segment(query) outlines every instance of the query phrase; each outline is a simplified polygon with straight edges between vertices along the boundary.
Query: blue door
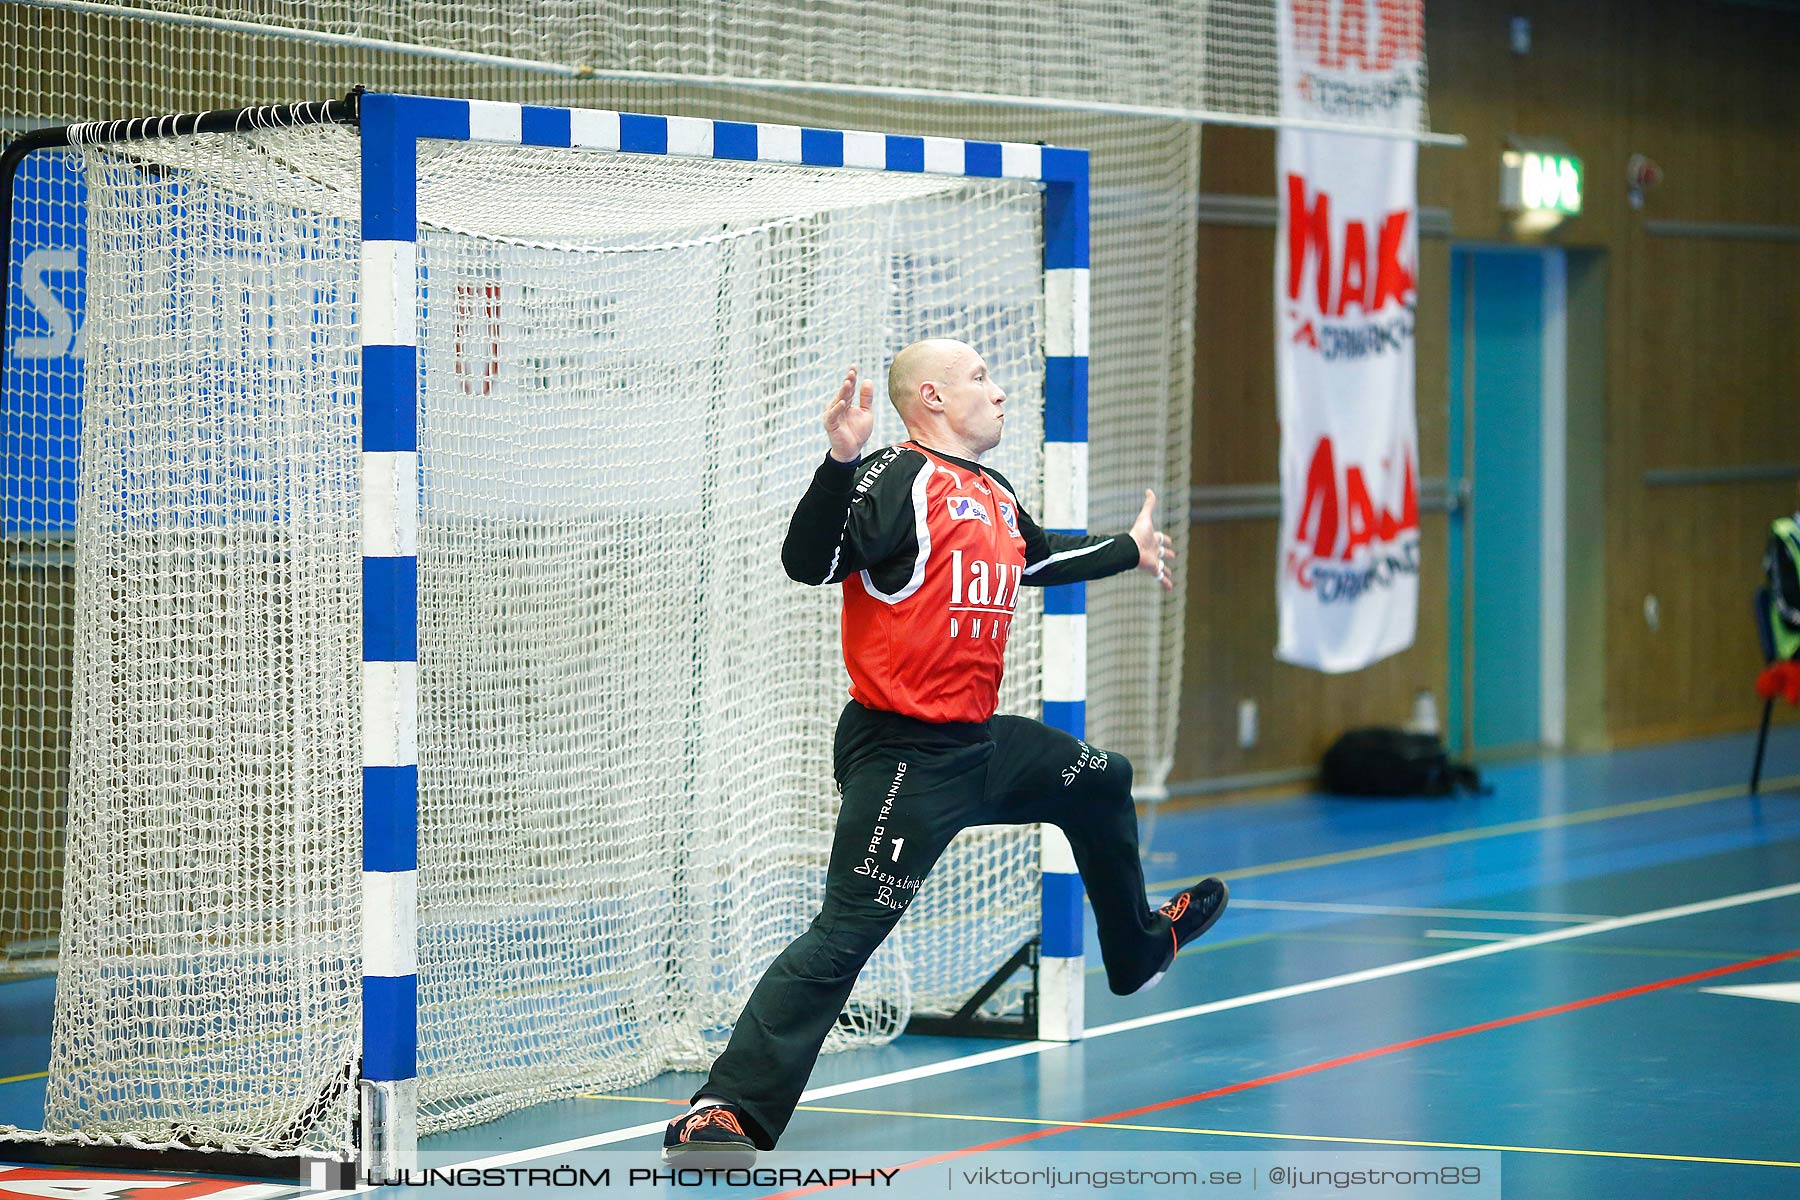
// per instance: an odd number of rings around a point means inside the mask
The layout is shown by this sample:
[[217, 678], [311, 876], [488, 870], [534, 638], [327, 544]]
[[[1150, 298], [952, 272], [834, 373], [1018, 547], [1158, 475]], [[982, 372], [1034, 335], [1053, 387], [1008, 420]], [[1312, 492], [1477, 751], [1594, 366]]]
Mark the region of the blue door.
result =
[[1450, 677], [1447, 732], [1460, 751], [1487, 751], [1538, 746], [1540, 740], [1542, 679], [1543, 414], [1546, 262], [1543, 251], [1458, 248], [1452, 254], [1449, 419], [1451, 473], [1465, 477], [1471, 502], [1452, 516], [1450, 548]]

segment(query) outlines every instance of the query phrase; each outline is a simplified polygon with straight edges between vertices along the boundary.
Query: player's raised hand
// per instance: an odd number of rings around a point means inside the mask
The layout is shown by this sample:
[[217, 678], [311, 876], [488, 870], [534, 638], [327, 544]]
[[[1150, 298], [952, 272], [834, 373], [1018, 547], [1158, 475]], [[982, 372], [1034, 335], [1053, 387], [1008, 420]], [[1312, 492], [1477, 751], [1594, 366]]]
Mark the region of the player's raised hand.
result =
[[1174, 583], [1166, 561], [1175, 557], [1176, 553], [1168, 536], [1156, 528], [1154, 519], [1155, 495], [1152, 490], [1146, 489], [1144, 505], [1129, 532], [1140, 551], [1139, 568], [1155, 575], [1159, 584], [1166, 590], [1173, 590]]
[[873, 383], [865, 380], [857, 389], [857, 367], [852, 365], [837, 391], [825, 408], [823, 423], [830, 440], [830, 454], [839, 461], [847, 463], [855, 461], [872, 434], [874, 422], [872, 406]]

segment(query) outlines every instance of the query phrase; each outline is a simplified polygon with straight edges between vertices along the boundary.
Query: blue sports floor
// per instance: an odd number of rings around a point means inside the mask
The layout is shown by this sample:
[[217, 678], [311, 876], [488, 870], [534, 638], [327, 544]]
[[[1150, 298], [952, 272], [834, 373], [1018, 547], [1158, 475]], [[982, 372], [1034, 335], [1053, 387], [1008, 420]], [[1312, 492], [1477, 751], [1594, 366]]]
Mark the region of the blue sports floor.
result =
[[[1546, 757], [1489, 768], [1492, 795], [1441, 801], [1356, 801], [1307, 796], [1162, 812], [1151, 834], [1149, 870], [1156, 898], [1207, 872], [1230, 880], [1233, 907], [1151, 994], [1116, 999], [1090, 969], [1086, 1041], [1069, 1046], [905, 1037], [885, 1048], [824, 1057], [782, 1146], [783, 1152], [854, 1152], [871, 1164], [973, 1161], [1002, 1143], [1078, 1165], [1100, 1151], [1148, 1164], [1177, 1155], [1266, 1167], [1280, 1154], [1331, 1153], [1339, 1163], [1390, 1153], [1481, 1154], [1501, 1168], [1502, 1189], [1464, 1192], [1520, 1198], [1800, 1197], [1800, 726], [1772, 732], [1762, 797], [1747, 797], [1748, 734], [1589, 756]], [[671, 1074], [621, 1095], [568, 1100], [427, 1142], [426, 1149], [496, 1163], [553, 1162], [603, 1148], [615, 1165], [652, 1163], [659, 1130], [698, 1077]], [[0, 983], [0, 1122], [36, 1124], [47, 1052], [50, 982]], [[1251, 1195], [1250, 1189], [1111, 1188], [1109, 1195]], [[1049, 1191], [968, 1187], [952, 1195], [1045, 1195]], [[799, 1194], [766, 1188], [701, 1190], [718, 1195]], [[1456, 1191], [1347, 1191], [1343, 1195], [1440, 1195]]]

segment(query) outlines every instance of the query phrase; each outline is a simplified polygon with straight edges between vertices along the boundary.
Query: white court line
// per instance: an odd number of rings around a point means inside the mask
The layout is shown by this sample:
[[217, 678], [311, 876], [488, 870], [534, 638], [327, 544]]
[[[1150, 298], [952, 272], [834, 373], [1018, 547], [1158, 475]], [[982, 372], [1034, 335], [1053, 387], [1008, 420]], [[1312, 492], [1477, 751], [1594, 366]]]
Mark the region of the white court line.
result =
[[1556, 923], [1593, 922], [1608, 919], [1604, 914], [1568, 914], [1435, 908], [1399, 907], [1346, 903], [1244, 899], [1233, 896], [1229, 907], [1241, 909], [1426, 917], [1435, 918], [1476, 918], [1492, 920]]
[[1525, 935], [1510, 932], [1428, 929], [1423, 932], [1423, 937], [1439, 939], [1481, 941], [1508, 941], [1515, 940]]
[[[1800, 882], [1570, 927], [1459, 950], [1170, 1011], [1090, 1029], [1084, 1041], [1217, 1012], [1228, 1011], [1545, 944], [1800, 895]], [[860, 1092], [961, 1071], [1005, 1060], [1066, 1048], [1069, 1043], [1039, 1041], [1025, 1043], [914, 1068], [809, 1090], [800, 1097], [801, 1103]], [[534, 1148], [527, 1148], [456, 1164], [466, 1168], [501, 1167], [620, 1142], [661, 1132], [667, 1120], [659, 1120]]]
[[[1065, 1047], [1069, 1043], [1030, 1041], [957, 1059], [807, 1090], [800, 1098], [801, 1103], [870, 1090]], [[547, 1157], [555, 1153], [566, 1153], [663, 1132], [669, 1118], [535, 1148], [524, 1148], [508, 1153], [457, 1164], [461, 1167], [500, 1167]]]

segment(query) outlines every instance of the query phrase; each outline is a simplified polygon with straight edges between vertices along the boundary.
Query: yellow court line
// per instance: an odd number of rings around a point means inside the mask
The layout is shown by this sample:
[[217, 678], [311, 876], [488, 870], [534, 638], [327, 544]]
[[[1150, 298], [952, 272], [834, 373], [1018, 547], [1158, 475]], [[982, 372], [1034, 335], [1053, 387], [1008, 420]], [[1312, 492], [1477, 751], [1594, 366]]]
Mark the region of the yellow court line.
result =
[[1568, 1148], [1352, 1137], [1277, 1132], [1245, 1131], [1107, 1122], [1064, 1121], [1017, 1117], [843, 1108], [800, 1104], [802, 1111], [853, 1115], [890, 1116], [1052, 1127], [1112, 1129], [1271, 1140], [1410, 1147], [1433, 1149], [1487, 1151], [1735, 1165], [1767, 1166], [1800, 1169], [1800, 1162]]
[[[1664, 797], [1451, 832], [1348, 850], [1217, 872], [1216, 877], [1227, 880], [1247, 879], [1319, 867], [1336, 865], [1421, 850], [1675, 809], [1723, 799], [1746, 797], [1744, 785], [1732, 785]], [[1191, 881], [1191, 875], [1179, 879], [1159, 881], [1147, 885], [1152, 892], [1183, 886]], [[1771, 790], [1800, 785], [1800, 774], [1768, 782], [1764, 786]]]
[[[1272, 1140], [1391, 1146], [1456, 1150], [1471, 1150], [1734, 1165], [1767, 1166], [1800, 1169], [1800, 1162], [1569, 1148], [1353, 1137], [1277, 1132], [1231, 1130], [1112, 1122], [1095, 1122], [974, 1114], [960, 1114], [855, 1108], [801, 1104], [797, 1111], [851, 1115], [880, 1116], [1051, 1127], [1109, 1129]], [[582, 1099], [622, 1101], [675, 1106], [686, 1104], [681, 1100], [621, 1095], [585, 1095]]]
[[0, 1085], [46, 1078], [48, 1077], [48, 1071], [5, 1078], [0, 1078]]

